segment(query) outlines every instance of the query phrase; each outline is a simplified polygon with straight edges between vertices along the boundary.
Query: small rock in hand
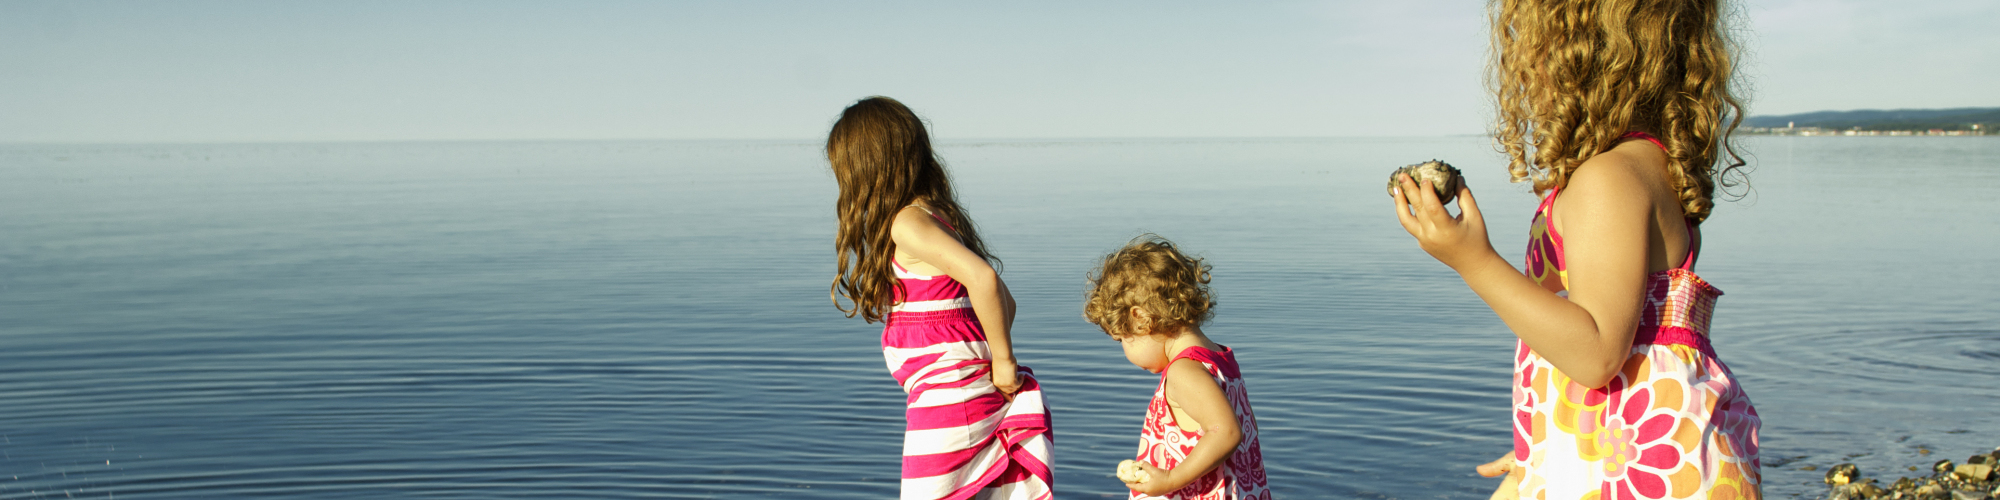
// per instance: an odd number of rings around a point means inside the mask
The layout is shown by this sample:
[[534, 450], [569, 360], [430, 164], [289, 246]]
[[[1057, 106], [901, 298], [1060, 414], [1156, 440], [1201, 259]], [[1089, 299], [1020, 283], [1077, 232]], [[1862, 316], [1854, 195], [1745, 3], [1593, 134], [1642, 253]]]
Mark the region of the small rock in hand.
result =
[[[1399, 175], [1408, 174], [1413, 182], [1420, 186], [1427, 180], [1431, 182], [1441, 203], [1450, 203], [1455, 197], [1463, 182], [1458, 169], [1438, 160], [1430, 161], [1401, 167], [1392, 172], [1387, 188], [1393, 194], [1399, 185]], [[1411, 198], [1416, 197], [1410, 193]]]
[[1132, 460], [1124, 460], [1119, 465], [1117, 469], [1117, 475], [1120, 480], [1126, 483], [1144, 483], [1150, 481], [1150, 473], [1139, 466], [1139, 462]]

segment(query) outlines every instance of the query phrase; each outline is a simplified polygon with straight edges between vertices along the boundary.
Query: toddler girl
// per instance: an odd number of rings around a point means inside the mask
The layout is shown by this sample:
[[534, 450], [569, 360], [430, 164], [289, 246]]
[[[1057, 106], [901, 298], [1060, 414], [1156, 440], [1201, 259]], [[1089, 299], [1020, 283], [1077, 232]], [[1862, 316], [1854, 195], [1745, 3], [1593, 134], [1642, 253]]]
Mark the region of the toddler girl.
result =
[[[1010, 336], [1015, 303], [970, 219], [956, 201], [944, 169], [935, 156], [922, 121], [902, 103], [880, 96], [861, 100], [846, 109], [829, 134], [826, 152], [839, 186], [837, 239], [838, 275], [832, 287], [835, 305], [848, 315], [886, 323], [881, 342], [888, 369], [908, 394], [900, 497], [906, 500], [983, 498], [1044, 499], [1052, 498], [1050, 419], [1038, 385], [1026, 367], [1017, 367]], [[842, 297], [852, 302], [852, 309], [840, 305]]]
[[1122, 343], [1128, 361], [1162, 377], [1148, 408], [1137, 458], [1147, 480], [1127, 483], [1133, 499], [1269, 499], [1256, 424], [1233, 350], [1212, 342], [1200, 328], [1212, 315], [1208, 264], [1180, 253], [1171, 242], [1149, 233], [1104, 258], [1094, 275], [1085, 303], [1085, 318]]
[[1497, 0], [1492, 27], [1498, 100], [1498, 144], [1508, 153], [1513, 181], [1530, 181], [1543, 197], [1531, 227], [1525, 275], [1493, 251], [1471, 190], [1460, 189], [1461, 214], [1453, 218], [1429, 189], [1404, 178], [1394, 196], [1398, 218], [1426, 252], [1454, 269], [1518, 337], [1513, 388], [1514, 453], [1480, 469], [1487, 476], [1513, 471], [1495, 496], [1552, 499], [1759, 498], [1758, 414], [1710, 344], [1709, 317], [1719, 291], [1692, 272], [1716, 182], [1743, 165], [1726, 139], [1740, 120], [1741, 107], [1730, 92], [1731, 54], [1721, 0]]

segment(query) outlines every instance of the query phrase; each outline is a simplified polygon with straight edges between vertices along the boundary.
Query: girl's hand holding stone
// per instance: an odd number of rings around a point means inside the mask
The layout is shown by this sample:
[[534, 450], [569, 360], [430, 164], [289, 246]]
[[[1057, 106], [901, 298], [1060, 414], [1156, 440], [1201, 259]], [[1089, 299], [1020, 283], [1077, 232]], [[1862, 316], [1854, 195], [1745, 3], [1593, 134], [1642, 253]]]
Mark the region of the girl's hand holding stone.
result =
[[1394, 191], [1393, 197], [1398, 219], [1404, 229], [1417, 239], [1422, 249], [1441, 262], [1455, 269], [1466, 263], [1487, 256], [1497, 257], [1488, 239], [1483, 218], [1469, 188], [1461, 186], [1457, 199], [1462, 211], [1456, 217], [1450, 214], [1428, 183], [1420, 186], [1407, 175], [1400, 175], [1401, 188]]
[[1128, 460], [1121, 463], [1119, 476], [1129, 489], [1149, 496], [1162, 496], [1172, 491], [1166, 483], [1170, 472], [1146, 463], [1132, 460]]

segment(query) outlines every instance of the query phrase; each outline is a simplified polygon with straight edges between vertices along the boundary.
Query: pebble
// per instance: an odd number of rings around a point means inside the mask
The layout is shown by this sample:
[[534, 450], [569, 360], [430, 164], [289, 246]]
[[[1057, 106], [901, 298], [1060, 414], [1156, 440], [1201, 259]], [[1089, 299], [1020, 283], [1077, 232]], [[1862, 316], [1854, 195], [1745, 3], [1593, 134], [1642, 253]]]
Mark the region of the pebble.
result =
[[1852, 464], [1847, 463], [1843, 463], [1830, 468], [1826, 474], [1825, 481], [1827, 484], [1836, 486], [1849, 484], [1855, 482], [1859, 477], [1858, 467]]
[[1987, 481], [1991, 477], [1993, 470], [1993, 466], [1985, 464], [1973, 464], [1969, 463], [1955, 467], [1954, 474], [1964, 479], [1970, 481]]
[[1151, 477], [1149, 472], [1140, 467], [1138, 462], [1134, 460], [1125, 460], [1120, 462], [1117, 469], [1117, 475], [1120, 480], [1126, 483], [1144, 483], [1150, 481]]
[[[1863, 477], [1859, 468], [1851, 463], [1836, 464], [1827, 470], [1825, 481], [1830, 487], [1823, 499], [1830, 500], [2000, 500], [2000, 475], [1995, 475], [1996, 467], [2000, 467], [2000, 447], [1991, 452], [1970, 457], [1961, 464], [1955, 464], [1948, 460], [1935, 461], [1931, 467], [1933, 474], [1926, 476], [1898, 478], [1886, 488], [1879, 486], [1877, 479]], [[1919, 449], [1919, 455], [1928, 455], [1929, 449]], [[1918, 471], [1919, 467], [1911, 466], [1909, 470]]]

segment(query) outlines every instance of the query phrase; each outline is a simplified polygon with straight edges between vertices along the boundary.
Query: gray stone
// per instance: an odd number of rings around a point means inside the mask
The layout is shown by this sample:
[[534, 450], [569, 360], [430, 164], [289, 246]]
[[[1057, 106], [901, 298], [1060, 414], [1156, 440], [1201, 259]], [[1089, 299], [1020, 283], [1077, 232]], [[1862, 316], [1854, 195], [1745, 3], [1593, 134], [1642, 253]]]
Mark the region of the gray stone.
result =
[[1981, 463], [1977, 464], [1971, 464], [1959, 465], [1954, 469], [1954, 473], [1961, 478], [1970, 481], [1985, 481], [1989, 479], [1993, 473], [1994, 467], [1988, 464]]
[[[1399, 175], [1409, 174], [1412, 181], [1421, 186], [1425, 180], [1431, 181], [1441, 203], [1449, 203], [1453, 200], [1463, 184], [1461, 173], [1458, 169], [1438, 160], [1432, 160], [1425, 162], [1401, 167], [1393, 171], [1387, 186], [1392, 195], [1399, 185]], [[1414, 192], [1405, 195], [1414, 197]]]

